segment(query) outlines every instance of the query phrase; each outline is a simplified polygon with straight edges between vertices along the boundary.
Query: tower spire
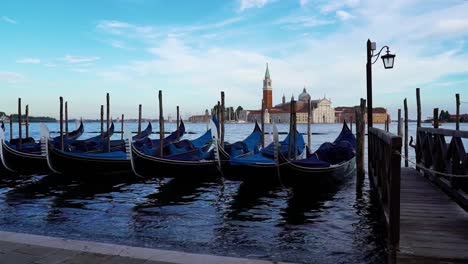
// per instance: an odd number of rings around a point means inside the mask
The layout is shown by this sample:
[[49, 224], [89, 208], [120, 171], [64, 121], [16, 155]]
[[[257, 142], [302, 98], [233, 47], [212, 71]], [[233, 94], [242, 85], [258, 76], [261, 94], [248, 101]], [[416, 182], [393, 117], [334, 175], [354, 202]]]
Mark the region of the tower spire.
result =
[[268, 63], [266, 63], [266, 66], [265, 79], [269, 79], [270, 77], [269, 68], [268, 67]]

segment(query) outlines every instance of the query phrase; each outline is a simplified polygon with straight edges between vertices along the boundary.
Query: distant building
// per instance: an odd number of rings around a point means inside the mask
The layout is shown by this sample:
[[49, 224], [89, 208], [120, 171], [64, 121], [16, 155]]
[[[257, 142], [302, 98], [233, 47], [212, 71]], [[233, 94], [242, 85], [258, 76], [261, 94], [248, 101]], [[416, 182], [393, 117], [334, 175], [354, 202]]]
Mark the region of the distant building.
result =
[[[460, 114], [460, 121], [463, 122], [468, 122], [468, 114]], [[450, 115], [450, 119], [454, 121], [455, 123], [456, 119], [456, 115]]]
[[[347, 122], [351, 121], [355, 122], [356, 120], [355, 112], [355, 108], [358, 108], [360, 106], [355, 106], [353, 107], [336, 107], [335, 110], [335, 114], [336, 122], [342, 123], [345, 119]], [[385, 108], [379, 107], [375, 107], [377, 108], [373, 108], [373, 123], [385, 123], [388, 117], [389, 122], [391, 122], [390, 115], [388, 115], [387, 111]], [[365, 122], [367, 122], [367, 108], [364, 117]]]
[[[289, 123], [290, 119], [290, 102], [286, 102], [285, 96], [282, 97], [282, 103], [273, 106], [272, 98], [272, 81], [270, 75], [268, 64], [267, 65], [263, 82], [263, 100], [265, 104], [265, 123]], [[322, 98], [324, 99], [311, 100], [311, 110], [312, 118], [311, 116], [312, 123], [335, 123], [335, 112], [331, 105], [331, 99]], [[297, 123], [307, 123], [307, 115], [308, 113], [307, 108], [308, 102], [311, 98], [310, 94], [308, 94], [304, 86], [302, 93], [298, 97], [296, 104], [296, 115]], [[261, 110], [242, 110], [239, 115], [239, 120], [243, 120], [249, 122], [260, 121], [261, 115]]]
[[194, 123], [205, 123], [209, 122], [210, 118], [210, 115], [208, 110], [206, 108], [204, 115], [194, 115], [190, 117], [189, 117], [188, 121]]

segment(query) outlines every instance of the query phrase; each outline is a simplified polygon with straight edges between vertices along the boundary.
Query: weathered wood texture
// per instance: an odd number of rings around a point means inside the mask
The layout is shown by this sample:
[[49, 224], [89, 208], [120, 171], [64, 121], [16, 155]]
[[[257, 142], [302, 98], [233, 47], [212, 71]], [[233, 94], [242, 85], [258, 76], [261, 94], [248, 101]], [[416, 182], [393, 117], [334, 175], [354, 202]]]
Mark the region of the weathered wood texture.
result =
[[362, 98], [360, 100], [360, 106], [355, 108], [356, 124], [357, 149], [356, 152], [357, 174], [358, 179], [362, 181], [365, 175], [364, 162], [364, 154], [365, 132], [365, 123], [364, 116], [366, 104], [366, 100]]
[[[451, 130], [447, 129], [423, 128], [417, 128], [416, 161], [418, 165], [427, 169], [422, 169], [427, 177], [441, 187], [466, 209], [468, 210], [468, 156], [465, 150], [462, 139], [468, 139], [468, 131]], [[464, 177], [452, 177], [447, 175], [467, 175]], [[445, 137], [449, 137], [450, 142], [448, 145]]]
[[399, 250], [396, 255], [397, 263], [468, 263], [468, 213], [461, 208], [457, 203], [452, 200], [441, 190], [413, 168], [401, 168], [400, 218], [400, 237]]
[[373, 186], [378, 192], [379, 198], [384, 214], [388, 232], [389, 240], [389, 245], [391, 250], [398, 248], [399, 235], [400, 203], [400, 184], [401, 158], [402, 138], [393, 134], [377, 128], [369, 128], [368, 139], [368, 154], [371, 158], [369, 161], [369, 178]]

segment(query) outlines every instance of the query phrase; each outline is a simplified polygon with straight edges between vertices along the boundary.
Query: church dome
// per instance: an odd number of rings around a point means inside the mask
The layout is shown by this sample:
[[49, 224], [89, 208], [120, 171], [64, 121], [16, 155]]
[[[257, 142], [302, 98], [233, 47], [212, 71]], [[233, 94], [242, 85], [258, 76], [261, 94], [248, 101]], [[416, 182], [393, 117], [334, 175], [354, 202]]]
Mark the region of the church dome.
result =
[[298, 99], [299, 101], [308, 102], [308, 100], [312, 99], [310, 98], [312, 97], [308, 94], [310, 93], [307, 93], [305, 86], [302, 92], [299, 96]]

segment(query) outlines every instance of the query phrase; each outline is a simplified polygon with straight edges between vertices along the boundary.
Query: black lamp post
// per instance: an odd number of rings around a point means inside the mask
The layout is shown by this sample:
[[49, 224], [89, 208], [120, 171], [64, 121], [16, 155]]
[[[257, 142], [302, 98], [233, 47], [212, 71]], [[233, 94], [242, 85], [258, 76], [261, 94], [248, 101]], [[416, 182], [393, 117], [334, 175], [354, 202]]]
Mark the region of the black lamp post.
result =
[[[395, 55], [390, 53], [388, 46], [383, 46], [378, 53], [374, 55], [373, 52], [376, 48], [376, 42], [371, 42], [368, 38], [367, 45], [367, 62], [366, 66], [367, 88], [367, 114], [368, 128], [373, 126], [373, 121], [372, 98], [372, 65], [378, 60], [379, 56], [381, 57], [384, 65], [384, 69], [389, 69], [393, 68], [394, 61]], [[380, 56], [381, 52], [385, 47], [387, 50], [385, 55]], [[372, 62], [373, 57], [376, 59]]]

